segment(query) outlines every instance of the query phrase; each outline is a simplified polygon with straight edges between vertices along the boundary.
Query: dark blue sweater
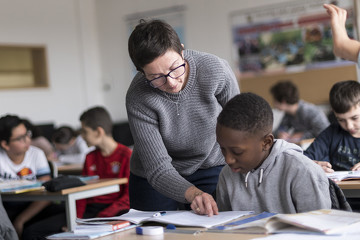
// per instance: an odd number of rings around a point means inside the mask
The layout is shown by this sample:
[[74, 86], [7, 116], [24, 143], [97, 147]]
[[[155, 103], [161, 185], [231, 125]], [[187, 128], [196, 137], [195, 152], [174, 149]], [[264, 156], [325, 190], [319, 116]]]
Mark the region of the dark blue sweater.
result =
[[360, 138], [355, 138], [351, 136], [348, 132], [342, 129], [338, 123], [334, 123], [324, 130], [315, 140], [304, 153], [307, 156], [311, 159], [321, 161], [327, 161], [331, 163], [332, 167], [335, 171], [346, 170], [350, 170], [354, 165], [360, 161]]

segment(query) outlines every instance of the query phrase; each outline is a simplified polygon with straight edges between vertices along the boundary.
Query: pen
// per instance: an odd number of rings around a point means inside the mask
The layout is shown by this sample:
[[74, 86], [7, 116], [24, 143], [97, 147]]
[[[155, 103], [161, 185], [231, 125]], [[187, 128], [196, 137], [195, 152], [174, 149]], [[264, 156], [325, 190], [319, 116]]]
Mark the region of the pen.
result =
[[158, 217], [162, 216], [166, 214], [166, 211], [159, 211], [161, 212], [157, 212], [152, 215], [154, 217]]

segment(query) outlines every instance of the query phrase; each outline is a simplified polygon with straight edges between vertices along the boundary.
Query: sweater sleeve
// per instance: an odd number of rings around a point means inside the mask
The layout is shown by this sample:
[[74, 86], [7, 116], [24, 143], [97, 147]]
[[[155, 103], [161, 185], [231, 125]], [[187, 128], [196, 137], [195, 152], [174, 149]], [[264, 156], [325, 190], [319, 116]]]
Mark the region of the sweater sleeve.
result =
[[293, 181], [291, 185], [291, 193], [294, 204], [297, 212], [305, 212], [310, 211], [316, 209], [331, 209], [331, 201], [329, 191], [329, 183], [327, 178], [322, 169], [318, 165], [313, 162], [309, 162], [314, 166], [310, 168], [304, 168], [303, 167], [301, 171], [297, 171], [294, 175]]
[[327, 129], [322, 132], [306, 150], [304, 153], [306, 156], [313, 160], [330, 162], [329, 154], [330, 152], [329, 150], [330, 148], [332, 136], [331, 132], [331, 127], [330, 125]]
[[[129, 195], [129, 183], [124, 184], [120, 185], [120, 194], [118, 198], [111, 204], [106, 208], [98, 213], [96, 217], [110, 217], [115, 216], [121, 211], [127, 210], [130, 208]], [[121, 170], [119, 171], [118, 178], [125, 178], [129, 179], [130, 171], [129, 166], [129, 162], [131, 154], [130, 150], [123, 153], [121, 162], [122, 162], [121, 166]]]
[[224, 84], [218, 84], [219, 88], [218, 88], [216, 93], [216, 97], [218, 101], [222, 107], [232, 98], [236, 95], [240, 93], [240, 92], [236, 77], [228, 63], [224, 60], [222, 60], [221, 63], [223, 66], [224, 72], [223, 70], [224, 77], [223, 79], [225, 80]]
[[136, 149], [144, 169], [146, 169], [146, 178], [155, 190], [180, 202], [185, 202], [185, 192], [192, 184], [182, 177], [172, 164], [172, 158], [168, 153], [160, 132], [159, 133], [158, 121], [148, 115], [139, 108], [136, 107], [135, 104], [131, 104], [132, 106], [127, 107], [128, 111], [129, 122], [134, 140]]
[[229, 197], [228, 190], [226, 182], [226, 177], [227, 173], [226, 172], [227, 166], [225, 166], [222, 170], [219, 176], [218, 184], [216, 190], [216, 201], [219, 211], [232, 211], [231, 203]]

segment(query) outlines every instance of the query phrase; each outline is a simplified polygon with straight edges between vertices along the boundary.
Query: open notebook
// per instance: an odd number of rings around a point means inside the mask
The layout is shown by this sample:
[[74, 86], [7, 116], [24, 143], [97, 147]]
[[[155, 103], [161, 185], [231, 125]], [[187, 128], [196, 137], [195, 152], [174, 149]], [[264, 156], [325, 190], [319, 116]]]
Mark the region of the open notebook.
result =
[[196, 214], [191, 211], [166, 211], [165, 215], [154, 217], [157, 212], [143, 211], [139, 211], [131, 208], [129, 212], [120, 216], [107, 218], [99, 218], [81, 219], [77, 219], [76, 222], [82, 224], [90, 222], [97, 222], [115, 220], [126, 220], [131, 222], [135, 224], [139, 224], [147, 222], [154, 222], [166, 224], [173, 224], [179, 226], [203, 227], [208, 228], [218, 225], [223, 224], [240, 217], [254, 213], [250, 211], [233, 211], [219, 212], [219, 215], [215, 215], [211, 217], [204, 215], [200, 215]]

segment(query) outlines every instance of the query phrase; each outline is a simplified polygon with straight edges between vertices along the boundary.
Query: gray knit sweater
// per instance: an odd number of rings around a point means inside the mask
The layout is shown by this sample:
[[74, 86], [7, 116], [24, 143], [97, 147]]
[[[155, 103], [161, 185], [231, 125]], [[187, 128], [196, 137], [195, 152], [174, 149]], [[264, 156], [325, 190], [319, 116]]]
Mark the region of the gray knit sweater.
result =
[[146, 85], [144, 75], [139, 73], [135, 76], [128, 90], [126, 98], [126, 104], [129, 122], [134, 141], [134, 147], [129, 168], [133, 174], [146, 178], [151, 185], [159, 192], [179, 202], [186, 202], [184, 195], [186, 190], [193, 185], [182, 177], [193, 174], [196, 170], [226, 164], [216, 141], [216, 136], [215, 132], [217, 117], [225, 103], [240, 91], [234, 74], [226, 61], [210, 54], [185, 49], [184, 56], [190, 68], [186, 86], [180, 93], [170, 94]]
[[326, 175], [320, 166], [302, 154], [302, 150], [299, 146], [292, 144], [278, 138], [272, 148], [271, 152], [259, 168], [255, 170], [250, 171], [249, 174], [234, 173], [228, 165], [223, 168], [220, 174], [217, 189], [217, 203], [220, 211], [229, 211], [233, 210], [246, 211], [254, 210], [256, 214], [265, 211], [279, 213], [291, 213], [304, 212], [324, 208], [331, 209], [331, 201], [329, 191], [329, 183]]

